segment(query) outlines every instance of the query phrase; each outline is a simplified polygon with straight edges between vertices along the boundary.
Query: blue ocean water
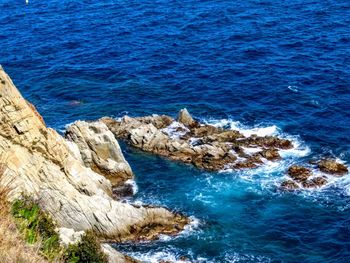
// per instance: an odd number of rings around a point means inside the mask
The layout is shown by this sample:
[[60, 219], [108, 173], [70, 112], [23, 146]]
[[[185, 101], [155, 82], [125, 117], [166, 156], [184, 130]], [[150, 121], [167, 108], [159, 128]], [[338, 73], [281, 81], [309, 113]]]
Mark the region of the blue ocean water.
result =
[[278, 0], [213, 1], [177, 0], [121, 0], [79, 1], [57, 0], [45, 1], [29, 0], [28, 6], [22, 1], [1, 0], [0, 5], [0, 62], [29, 101], [35, 104], [49, 126], [62, 130], [66, 124], [78, 119], [95, 119], [103, 116], [142, 115], [155, 113], [175, 116], [180, 108], [186, 107], [197, 117], [205, 121], [230, 124], [248, 129], [255, 127], [268, 127], [283, 136], [291, 137], [301, 145], [299, 150], [290, 154], [286, 161], [248, 172], [205, 173], [194, 168], [140, 152], [123, 145], [126, 156], [135, 172], [139, 190], [133, 202], [157, 203], [193, 216], [196, 223], [177, 238], [164, 237], [159, 242], [117, 245], [118, 249], [149, 262], [162, 258], [175, 260], [183, 255], [202, 262], [350, 262], [350, 175], [335, 181], [324, 189], [297, 193], [281, 193], [275, 189], [290, 162], [306, 162], [310, 157], [332, 156], [350, 164], [350, 2], [346, 0], [298, 0], [292, 1]]

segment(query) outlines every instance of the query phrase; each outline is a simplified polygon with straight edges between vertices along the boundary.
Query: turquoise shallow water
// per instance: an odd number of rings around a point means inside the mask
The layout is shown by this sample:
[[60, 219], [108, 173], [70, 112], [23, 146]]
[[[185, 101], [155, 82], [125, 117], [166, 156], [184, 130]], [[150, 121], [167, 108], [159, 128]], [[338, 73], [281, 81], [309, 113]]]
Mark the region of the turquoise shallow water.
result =
[[118, 249], [147, 261], [163, 258], [176, 259], [183, 255], [202, 262], [350, 262], [350, 233], [349, 226], [350, 206], [349, 175], [333, 182], [323, 190], [292, 193], [281, 193], [275, 188], [291, 162], [306, 162], [310, 157], [332, 156], [350, 164], [350, 49], [350, 3], [344, 0], [314, 1], [310, 0], [282, 1], [273, 0], [221, 1], [168, 0], [142, 1], [103, 0], [99, 1], [39, 1], [29, 0], [29, 6], [22, 1], [0, 1], [0, 62], [26, 97], [36, 105], [49, 126], [62, 130], [66, 124], [78, 119], [94, 119], [104, 116], [120, 116], [126, 113], [134, 116], [154, 113], [175, 115], [180, 108], [186, 107], [200, 120], [222, 123], [243, 129], [269, 127], [263, 131], [277, 132], [283, 136], [291, 136], [300, 146], [296, 151], [287, 153], [286, 161], [248, 172], [206, 173], [191, 167], [139, 152], [124, 145], [125, 154], [135, 172], [139, 191], [131, 202], [156, 203], [185, 213], [196, 218], [192, 228], [173, 240], [166, 237], [155, 243], [117, 245]]

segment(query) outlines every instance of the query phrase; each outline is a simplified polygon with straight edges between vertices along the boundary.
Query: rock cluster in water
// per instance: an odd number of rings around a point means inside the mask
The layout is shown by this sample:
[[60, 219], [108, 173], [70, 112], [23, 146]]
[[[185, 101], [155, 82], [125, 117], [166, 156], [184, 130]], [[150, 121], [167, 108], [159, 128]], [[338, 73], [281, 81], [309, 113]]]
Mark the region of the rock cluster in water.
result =
[[316, 188], [324, 186], [328, 181], [328, 176], [340, 177], [348, 173], [348, 168], [344, 164], [340, 163], [333, 159], [324, 159], [317, 162], [310, 162], [315, 164], [317, 169], [324, 174], [320, 176], [321, 175], [314, 175], [311, 168], [303, 166], [296, 165], [290, 166], [287, 172], [290, 179], [286, 180], [281, 183], [281, 187], [286, 190], [295, 190], [301, 188]]
[[232, 169], [253, 168], [257, 167], [267, 161], [275, 161], [281, 159], [279, 152], [281, 150], [291, 149], [293, 145], [291, 141], [274, 136], [262, 136], [253, 135], [246, 137], [238, 131], [220, 128], [207, 124], [203, 124], [193, 119], [186, 109], [180, 111], [177, 120], [165, 115], [161, 116], [157, 115], [135, 118], [125, 116], [119, 120], [108, 118], [101, 119], [115, 135], [118, 138], [125, 140], [130, 144], [145, 151], [161, 155], [173, 160], [189, 163], [199, 168], [211, 171], [216, 171], [224, 169]]
[[[169, 116], [163, 115], [156, 115], [134, 118], [126, 116], [120, 119], [102, 118], [100, 121], [106, 124], [116, 137], [125, 140], [131, 145], [145, 151], [157, 154], [168, 158], [174, 160], [192, 164], [199, 168], [211, 171], [218, 171], [224, 169], [244, 169], [255, 168], [266, 163], [266, 161], [276, 161], [281, 159], [280, 151], [293, 148], [293, 143], [286, 139], [275, 136], [260, 136], [253, 134], [249, 136], [245, 136], [237, 130], [226, 129], [207, 124], [200, 123], [192, 117], [186, 109], [180, 111], [176, 120]], [[326, 176], [317, 176], [313, 174], [311, 168], [295, 165], [288, 169], [287, 174], [290, 179], [286, 180], [281, 183], [281, 188], [287, 190], [293, 190], [301, 188], [316, 188], [325, 185], [328, 181]], [[341, 176], [348, 172], [347, 166], [330, 159], [325, 159], [315, 163], [321, 172], [335, 176]]]

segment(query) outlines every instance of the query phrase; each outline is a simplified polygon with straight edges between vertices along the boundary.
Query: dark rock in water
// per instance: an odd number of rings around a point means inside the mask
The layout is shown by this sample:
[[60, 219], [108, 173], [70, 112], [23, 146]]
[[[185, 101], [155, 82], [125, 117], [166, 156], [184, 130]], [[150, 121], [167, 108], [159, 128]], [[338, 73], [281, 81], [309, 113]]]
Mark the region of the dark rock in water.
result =
[[294, 165], [288, 169], [288, 175], [293, 179], [298, 182], [303, 182], [307, 180], [312, 174], [311, 170], [308, 168], [302, 166]]
[[293, 145], [291, 141], [284, 139], [279, 138], [274, 136], [268, 136], [262, 137], [254, 136], [252, 135], [251, 137], [247, 138], [247, 142], [248, 141], [250, 145], [254, 145], [267, 148], [285, 149], [289, 149], [293, 148]]
[[129, 197], [130, 196], [134, 195], [133, 185], [127, 183], [117, 187], [113, 187], [113, 196], [117, 198]]
[[294, 190], [299, 189], [299, 187], [297, 183], [292, 180], [285, 180], [287, 181], [283, 181], [281, 184], [281, 188], [284, 190]]
[[348, 168], [343, 164], [339, 163], [335, 160], [331, 159], [324, 159], [326, 160], [321, 160], [318, 164], [319, 169], [323, 172], [334, 175], [335, 176], [341, 176], [347, 173], [348, 173]]
[[277, 149], [267, 149], [265, 150], [264, 150], [260, 153], [262, 157], [266, 158], [268, 160], [272, 160], [270, 161], [277, 160], [281, 159], [281, 157]]
[[191, 261], [188, 257], [184, 256], [180, 256], [179, 259], [180, 261], [191, 262]]
[[303, 187], [308, 188], [315, 188], [320, 187], [326, 184], [327, 182], [327, 180], [323, 177], [317, 177], [315, 178], [314, 178], [310, 180], [308, 180], [302, 183]]
[[299, 185], [296, 183], [301, 183], [302, 187], [307, 188], [317, 188], [327, 184], [328, 180], [324, 177], [320, 177], [310, 178], [312, 176], [312, 172], [310, 168], [302, 167], [304, 166], [292, 165], [288, 170], [288, 175], [293, 179], [291, 180], [287, 180], [283, 182], [282, 181], [281, 187], [284, 189], [290, 190], [294, 190], [299, 188]]

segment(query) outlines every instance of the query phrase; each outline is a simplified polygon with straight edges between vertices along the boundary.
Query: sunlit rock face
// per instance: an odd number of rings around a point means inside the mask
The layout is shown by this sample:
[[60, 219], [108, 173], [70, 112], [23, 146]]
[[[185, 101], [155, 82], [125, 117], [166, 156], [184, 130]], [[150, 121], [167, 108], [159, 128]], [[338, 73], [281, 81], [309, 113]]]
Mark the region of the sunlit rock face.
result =
[[[183, 215], [174, 214], [163, 208], [156, 208], [135, 207], [129, 204], [119, 202], [113, 199], [112, 190], [112, 184], [119, 184], [132, 177], [132, 171], [123, 156], [118, 143], [103, 123], [88, 124], [83, 122], [76, 123], [68, 130], [69, 136], [67, 141], [52, 129], [46, 127], [43, 119], [33, 106], [23, 98], [7, 74], [0, 68], [0, 152], [7, 169], [4, 177], [1, 183], [10, 183], [12, 189], [11, 199], [22, 195], [28, 195], [34, 198], [44, 210], [51, 214], [60, 227], [70, 228], [78, 231], [92, 229], [102, 238], [114, 241], [156, 239], [160, 233], [173, 234], [178, 233], [189, 222]], [[71, 132], [76, 129], [80, 131]]]
[[107, 118], [101, 119], [117, 137], [125, 140], [130, 144], [145, 151], [155, 153], [169, 158], [170, 159], [192, 164], [199, 168], [212, 171], [216, 171], [224, 169], [231, 169], [254, 168], [263, 164], [265, 160], [274, 161], [281, 159], [278, 151], [292, 148], [293, 144], [288, 140], [272, 136], [266, 136], [262, 137], [253, 134], [249, 136], [245, 136], [238, 131], [225, 129], [206, 124], [202, 124], [194, 119], [185, 108], [179, 112], [177, 120], [165, 115], [161, 116], [157, 115], [135, 118], [126, 116], [118, 120]]

